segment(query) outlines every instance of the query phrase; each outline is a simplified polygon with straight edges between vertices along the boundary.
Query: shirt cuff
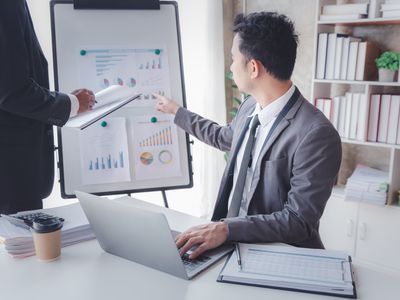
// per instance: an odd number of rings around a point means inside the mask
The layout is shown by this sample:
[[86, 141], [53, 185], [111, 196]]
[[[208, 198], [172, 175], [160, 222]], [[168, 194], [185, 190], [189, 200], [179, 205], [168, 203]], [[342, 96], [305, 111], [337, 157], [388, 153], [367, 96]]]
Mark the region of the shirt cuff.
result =
[[79, 102], [76, 96], [71, 94], [68, 94], [69, 98], [70, 98], [71, 104], [70, 118], [76, 116], [78, 114], [79, 106]]

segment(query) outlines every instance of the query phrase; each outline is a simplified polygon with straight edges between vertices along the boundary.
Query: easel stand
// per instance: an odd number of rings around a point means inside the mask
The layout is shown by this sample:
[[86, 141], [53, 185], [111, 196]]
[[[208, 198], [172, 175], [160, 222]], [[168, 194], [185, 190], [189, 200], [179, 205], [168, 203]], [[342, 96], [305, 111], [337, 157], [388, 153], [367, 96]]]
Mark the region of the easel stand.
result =
[[169, 207], [167, 199], [166, 192], [165, 190], [161, 190], [162, 195], [164, 203], [164, 205], [166, 208], [170, 208]]

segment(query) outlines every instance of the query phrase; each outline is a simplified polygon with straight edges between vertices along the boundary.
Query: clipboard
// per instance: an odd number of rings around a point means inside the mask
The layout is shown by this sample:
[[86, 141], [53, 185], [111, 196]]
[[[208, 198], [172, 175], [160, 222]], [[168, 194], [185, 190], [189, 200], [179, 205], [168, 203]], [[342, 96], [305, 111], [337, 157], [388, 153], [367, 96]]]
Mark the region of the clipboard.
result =
[[[354, 278], [351, 262], [351, 257], [337, 251], [332, 251], [316, 249], [309, 249], [284, 246], [285, 247], [267, 245], [239, 244], [242, 253], [241, 258], [242, 267], [238, 266], [238, 261], [235, 252], [231, 253], [227, 259], [217, 278], [217, 282], [221, 282], [253, 286], [316, 294], [320, 294], [354, 299], [357, 298], [356, 288]], [[245, 251], [249, 250], [260, 251], [257, 255], [262, 255], [262, 251], [267, 251], [268, 255], [280, 257], [275, 263], [286, 256], [291, 256], [290, 259], [297, 258], [302, 261], [306, 257], [312, 259], [321, 260], [321, 262], [336, 259], [338, 264], [342, 261], [346, 264], [347, 269], [346, 282], [334, 284], [332, 279], [332, 283], [314, 281], [314, 283], [311, 278], [295, 279], [296, 275], [292, 276], [279, 276], [283, 274], [273, 272], [272, 269], [269, 275], [267, 268], [265, 274], [258, 270], [250, 268], [246, 270], [246, 262], [248, 262], [249, 256]], [[260, 266], [264, 263], [269, 263], [261, 260]], [[326, 255], [320, 256], [324, 251]], [[262, 259], [266, 259], [270, 256], [266, 256]]]

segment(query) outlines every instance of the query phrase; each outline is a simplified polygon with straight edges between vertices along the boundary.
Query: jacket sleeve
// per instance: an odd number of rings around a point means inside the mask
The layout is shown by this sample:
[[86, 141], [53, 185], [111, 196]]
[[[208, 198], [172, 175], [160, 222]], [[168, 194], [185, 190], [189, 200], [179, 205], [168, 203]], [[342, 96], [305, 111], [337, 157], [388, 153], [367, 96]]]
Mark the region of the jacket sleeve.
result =
[[[205, 118], [182, 107], [180, 107], [176, 114], [174, 121], [176, 125], [182, 128], [183, 130], [199, 139], [201, 141], [222, 151], [230, 151], [234, 132], [236, 124], [236, 116], [230, 123], [225, 126], [221, 126], [215, 122]], [[237, 115], [239, 115], [247, 99], [242, 103], [238, 109]]]
[[33, 79], [31, 74], [35, 73], [35, 64], [40, 64], [41, 62], [36, 61], [26, 43], [25, 35], [32, 35], [31, 38], [36, 39], [33, 32], [33, 28], [30, 24], [30, 18], [25, 8], [25, 0], [2, 0], [0, 3], [0, 93], [0, 109], [16, 115], [40, 121], [46, 123], [59, 126], [65, 124], [69, 117], [71, 105], [68, 95], [56, 92], [51, 92], [46, 88], [40, 85]]
[[341, 146], [340, 137], [331, 125], [320, 125], [312, 127], [300, 143], [293, 158], [292, 176], [290, 180], [290, 188], [283, 209], [270, 214], [249, 215], [244, 217], [227, 218], [223, 221], [228, 224], [229, 232], [228, 240], [232, 241], [253, 242], [280, 242], [294, 244], [307, 240], [318, 231], [319, 222], [337, 176], [341, 160]]

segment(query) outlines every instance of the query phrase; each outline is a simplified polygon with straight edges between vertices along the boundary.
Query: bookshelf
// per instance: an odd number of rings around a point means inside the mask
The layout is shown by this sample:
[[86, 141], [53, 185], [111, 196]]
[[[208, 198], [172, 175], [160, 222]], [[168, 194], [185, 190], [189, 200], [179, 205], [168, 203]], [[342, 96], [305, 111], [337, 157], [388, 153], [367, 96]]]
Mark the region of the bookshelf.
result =
[[[317, 7], [316, 11], [314, 59], [311, 93], [313, 102], [318, 98], [332, 98], [336, 96], [344, 95], [346, 92], [355, 93], [360, 93], [366, 95], [365, 100], [369, 102], [371, 94], [400, 94], [400, 77], [399, 75], [396, 82], [381, 82], [373, 80], [364, 81], [348, 80], [339, 80], [317, 79], [316, 73], [317, 63], [318, 38], [320, 33], [342, 33], [376, 43], [382, 51], [390, 50], [395, 51], [400, 51], [400, 34], [393, 34], [400, 31], [400, 17], [387, 19], [379, 18], [369, 18], [354, 20], [326, 21], [320, 21], [319, 18], [321, 10], [324, 5], [351, 3], [366, 3], [369, 1], [353, 1], [317, 0]], [[375, 142], [355, 140], [347, 138], [342, 138], [343, 149], [344, 147], [341, 169], [339, 175], [339, 186], [345, 184], [347, 179], [351, 174], [356, 164], [360, 163], [389, 172], [389, 182], [388, 205], [392, 207], [397, 206], [397, 191], [400, 190], [400, 145]], [[355, 154], [354, 150], [364, 154], [362, 155]]]

